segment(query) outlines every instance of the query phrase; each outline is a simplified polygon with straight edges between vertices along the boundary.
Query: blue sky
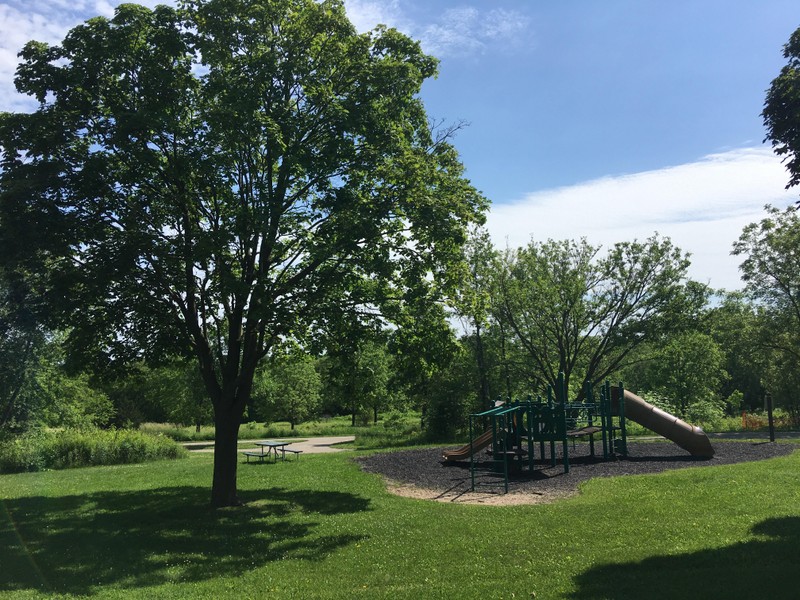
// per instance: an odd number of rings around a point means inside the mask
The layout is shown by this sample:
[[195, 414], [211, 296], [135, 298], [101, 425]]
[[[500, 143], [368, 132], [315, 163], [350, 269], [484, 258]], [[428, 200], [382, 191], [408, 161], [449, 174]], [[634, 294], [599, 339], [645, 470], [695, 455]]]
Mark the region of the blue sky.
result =
[[[760, 114], [765, 91], [784, 63], [780, 49], [800, 23], [800, 4], [795, 0], [671, 0], [578, 0], [554, 2], [523, 0], [443, 1], [420, 0], [347, 0], [348, 14], [361, 31], [385, 22], [420, 40], [425, 50], [441, 59], [439, 78], [426, 83], [422, 93], [430, 116], [450, 122], [468, 121], [455, 140], [472, 183], [494, 203], [487, 224], [498, 246], [519, 245], [533, 239], [586, 237], [590, 242], [606, 245], [659, 232], [693, 255], [692, 277], [717, 287], [740, 288], [736, 259], [728, 253], [745, 224], [761, 219], [764, 203], [784, 206], [798, 198], [798, 190], [783, 190], [789, 177], [766, 143]], [[12, 0], [0, 4], [0, 110], [25, 110], [30, 101], [14, 95], [11, 83], [18, 50], [29, 38], [57, 43], [68, 29], [91, 15], [112, 15], [115, 0]]]

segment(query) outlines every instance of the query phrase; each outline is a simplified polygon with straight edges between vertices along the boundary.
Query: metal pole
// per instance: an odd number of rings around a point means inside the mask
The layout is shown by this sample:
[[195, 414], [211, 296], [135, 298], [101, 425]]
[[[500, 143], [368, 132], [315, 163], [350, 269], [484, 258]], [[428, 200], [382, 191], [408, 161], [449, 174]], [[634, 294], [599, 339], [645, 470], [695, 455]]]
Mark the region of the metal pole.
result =
[[766, 395], [766, 399], [768, 415], [768, 420], [770, 440], [771, 442], [775, 442], [775, 432], [773, 414], [773, 401], [771, 393], [767, 391]]
[[624, 457], [627, 457], [627, 438], [626, 427], [627, 425], [625, 411], [624, 388], [623, 382], [619, 382], [618, 388], [619, 392], [619, 420], [621, 432], [622, 446], [622, 453]]
[[474, 459], [474, 454], [473, 431], [473, 420], [474, 416], [470, 414], [469, 425], [470, 447], [470, 465], [471, 487], [471, 491], [474, 492], [475, 490], [475, 482]]

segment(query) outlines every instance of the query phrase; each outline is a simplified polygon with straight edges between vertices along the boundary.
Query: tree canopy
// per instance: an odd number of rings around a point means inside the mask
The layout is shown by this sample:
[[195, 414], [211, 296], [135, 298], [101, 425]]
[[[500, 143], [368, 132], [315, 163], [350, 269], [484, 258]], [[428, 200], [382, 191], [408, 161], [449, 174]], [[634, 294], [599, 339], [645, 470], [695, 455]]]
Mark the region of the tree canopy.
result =
[[783, 54], [788, 61], [779, 74], [772, 82], [768, 90], [762, 115], [767, 131], [767, 139], [771, 141], [773, 149], [778, 156], [783, 156], [790, 176], [787, 188], [800, 184], [800, 27], [791, 36], [789, 41], [784, 45]]
[[747, 342], [755, 351], [750, 363], [757, 365], [761, 386], [775, 398], [777, 404], [788, 408], [796, 423], [800, 422], [800, 403], [797, 398], [796, 385], [800, 378], [800, 262], [800, 215], [795, 207], [779, 208], [766, 206], [766, 216], [760, 222], [747, 225], [733, 248], [733, 254], [743, 258], [740, 268], [746, 292], [753, 305], [752, 334], [748, 336]]
[[615, 244], [604, 257], [598, 257], [600, 248], [584, 240], [532, 242], [525, 247], [506, 252], [502, 267], [498, 272], [495, 312], [499, 320], [507, 324], [514, 340], [523, 350], [528, 370], [540, 384], [555, 385], [559, 373], [564, 372], [568, 386], [573, 373], [580, 373], [579, 394], [584, 381], [598, 383], [625, 365], [633, 349], [648, 340], [652, 341], [681, 326], [679, 316], [692, 311], [692, 289], [684, 280], [689, 262], [686, 256], [667, 239], [654, 236], [644, 242], [624, 242]]
[[432, 128], [418, 94], [424, 80], [436, 75], [437, 61], [420, 50], [419, 44], [391, 28], [358, 35], [338, 0], [184, 0], [178, 8], [120, 5], [112, 19], [96, 17], [70, 31], [61, 44], [27, 43], [15, 79], [17, 89], [40, 102], [33, 114], [0, 114], [0, 248], [14, 268], [30, 273], [34, 290], [47, 300], [47, 315], [54, 324], [69, 326], [73, 352], [83, 352], [99, 369], [114, 361], [179, 353], [195, 356], [213, 406], [217, 433], [212, 501], [217, 506], [236, 504], [236, 435], [257, 365], [280, 339], [303, 337], [340, 313], [343, 306], [364, 317], [393, 313], [405, 302], [433, 301], [450, 280], [450, 265], [457, 261], [468, 223], [481, 220], [486, 201], [471, 187], [446, 133]]
[[733, 254], [744, 258], [740, 268], [747, 292], [762, 305], [770, 309], [763, 316], [763, 322], [768, 325], [769, 333], [761, 338], [760, 344], [793, 358], [795, 365], [800, 358], [800, 279], [800, 217], [796, 208], [790, 207], [782, 210], [768, 205], [766, 209], [768, 215], [758, 223], [752, 223], [745, 227], [739, 239], [734, 245]]

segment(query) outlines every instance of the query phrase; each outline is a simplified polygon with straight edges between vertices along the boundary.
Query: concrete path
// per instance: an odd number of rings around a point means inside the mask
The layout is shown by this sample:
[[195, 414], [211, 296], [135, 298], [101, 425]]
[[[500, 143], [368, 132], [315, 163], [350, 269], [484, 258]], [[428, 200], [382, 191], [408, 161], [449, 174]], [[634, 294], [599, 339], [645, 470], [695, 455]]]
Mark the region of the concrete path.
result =
[[[303, 441], [290, 442], [292, 449], [302, 450], [306, 454], [327, 453], [343, 451], [348, 449], [335, 447], [335, 445], [354, 441], [355, 436], [324, 436], [326, 437], [299, 438]], [[190, 442], [182, 444], [187, 450], [195, 452], [214, 452], [214, 441], [205, 441], [203, 442]], [[255, 448], [255, 442], [260, 440], [239, 440], [238, 444], [240, 449]], [[291, 438], [279, 438], [288, 442]]]
[[324, 453], [337, 452], [345, 450], [349, 450], [349, 448], [338, 448], [334, 445], [355, 441], [355, 436], [329, 436], [325, 437], [317, 437], [309, 438], [304, 441], [296, 442], [292, 442], [291, 447], [310, 454], [317, 453]]

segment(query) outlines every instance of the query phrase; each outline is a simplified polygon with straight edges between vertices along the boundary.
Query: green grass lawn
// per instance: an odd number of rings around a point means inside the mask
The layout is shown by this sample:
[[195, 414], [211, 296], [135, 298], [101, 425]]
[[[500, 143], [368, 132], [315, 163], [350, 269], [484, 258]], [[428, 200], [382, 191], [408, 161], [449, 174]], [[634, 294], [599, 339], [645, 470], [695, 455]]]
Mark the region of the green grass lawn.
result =
[[246, 507], [213, 511], [208, 506], [212, 456], [206, 454], [175, 461], [0, 476], [0, 597], [43, 598], [84, 596], [94, 598], [298, 598], [445, 598], [449, 599], [542, 598], [600, 599], [605, 598], [798, 598], [800, 591], [796, 578], [797, 551], [800, 546], [800, 451], [790, 456], [759, 463], [677, 470], [657, 475], [594, 480], [583, 486], [581, 496], [551, 505], [502, 507], [444, 504], [391, 496], [377, 477], [361, 472], [348, 454], [311, 455], [281, 464], [240, 464], [239, 483]]

